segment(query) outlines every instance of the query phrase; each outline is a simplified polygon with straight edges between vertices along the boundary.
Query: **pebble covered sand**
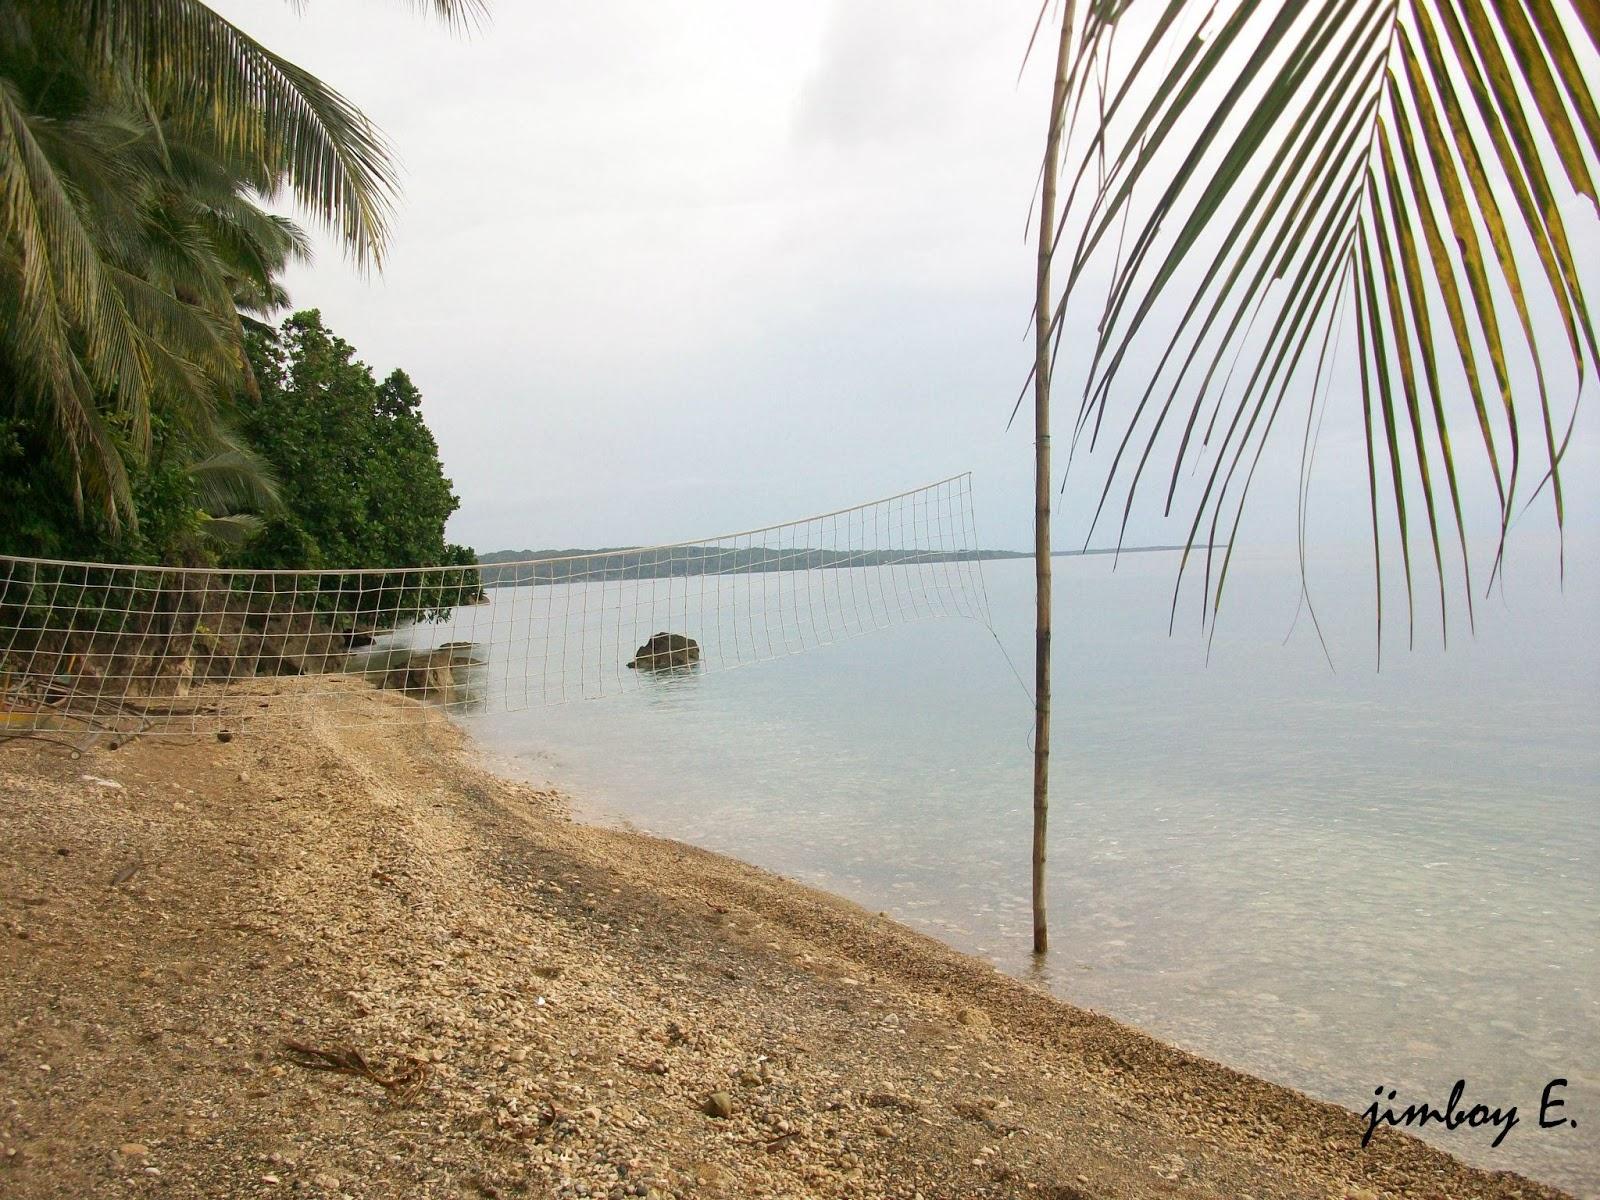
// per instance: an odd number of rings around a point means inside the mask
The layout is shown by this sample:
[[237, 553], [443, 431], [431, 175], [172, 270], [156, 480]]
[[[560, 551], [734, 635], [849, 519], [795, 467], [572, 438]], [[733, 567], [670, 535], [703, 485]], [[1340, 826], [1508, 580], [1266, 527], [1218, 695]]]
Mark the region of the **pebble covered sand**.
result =
[[72, 756], [60, 746], [20, 740], [0, 744], [6, 854], [0, 857], [0, 1197], [761, 1197], [1336, 1198], [1556, 1197], [1561, 1193], [1512, 1176], [1476, 1172], [1409, 1137], [1383, 1132], [1363, 1151], [1356, 1116], [1186, 1054], [1097, 1015], [1073, 1008], [888, 920], [757, 869], [669, 841], [572, 823], [560, 799], [483, 772], [463, 736], [437, 714], [354, 684], [329, 707], [312, 708], [287, 685], [271, 702], [277, 721], [232, 737], [145, 738]]

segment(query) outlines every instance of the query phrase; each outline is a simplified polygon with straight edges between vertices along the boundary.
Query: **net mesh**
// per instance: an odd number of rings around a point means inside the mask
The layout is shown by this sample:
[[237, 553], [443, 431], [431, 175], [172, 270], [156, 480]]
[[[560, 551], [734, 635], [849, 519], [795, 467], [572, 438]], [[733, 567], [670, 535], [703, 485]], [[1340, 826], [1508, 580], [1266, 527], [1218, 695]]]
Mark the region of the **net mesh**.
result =
[[794, 522], [672, 545], [533, 557], [468, 567], [327, 571], [264, 571], [151, 567], [0, 557], [0, 736], [69, 732], [89, 737], [233, 731], [283, 712], [282, 692], [319, 707], [321, 719], [402, 719], [420, 706], [393, 702], [396, 695], [460, 711], [512, 711], [635, 689], [659, 674], [712, 671], [766, 661], [904, 622], [949, 615], [989, 620], [974, 525], [970, 474], [894, 496]]

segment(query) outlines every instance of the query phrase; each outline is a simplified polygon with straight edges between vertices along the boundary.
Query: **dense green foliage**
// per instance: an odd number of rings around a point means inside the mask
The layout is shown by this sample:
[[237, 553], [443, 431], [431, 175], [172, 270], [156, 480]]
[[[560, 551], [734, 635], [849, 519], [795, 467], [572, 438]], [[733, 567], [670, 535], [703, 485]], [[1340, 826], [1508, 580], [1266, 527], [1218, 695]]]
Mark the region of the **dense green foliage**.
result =
[[295, 225], [260, 206], [290, 168], [263, 147], [249, 148], [218, 125], [218, 114], [176, 87], [140, 72], [122, 45], [114, 55], [103, 39], [124, 6], [21, 3], [0, 10], [0, 416], [29, 425], [33, 451], [52, 457], [72, 504], [112, 529], [132, 520], [136, 472], [157, 454], [158, 423], [164, 417], [170, 433], [166, 451], [186, 447], [203, 457], [228, 438], [216, 421], [219, 403], [247, 378], [242, 342], [246, 316], [283, 302], [275, 277], [306, 243]]
[[240, 414], [240, 429], [282, 482], [283, 512], [269, 519], [264, 534], [244, 551], [244, 563], [262, 567], [367, 567], [440, 564], [451, 560], [443, 526], [459, 503], [442, 471], [435, 441], [422, 420], [419, 392], [404, 371], [396, 370], [379, 382], [351, 345], [328, 330], [315, 310], [289, 317], [276, 337], [252, 335], [250, 349], [261, 396]]
[[[283, 194], [332, 229], [358, 261], [381, 262], [394, 183], [385, 143], [358, 109], [317, 78], [278, 57], [197, 0], [14, 0], [0, 6], [0, 514], [0, 552], [185, 565], [216, 563], [415, 565], [463, 557], [443, 543], [443, 523], [455, 505], [409, 381], [399, 372], [380, 385], [313, 317], [295, 320], [282, 347], [259, 320], [288, 303], [279, 275], [307, 247], [304, 233], [265, 204]], [[477, 0], [435, 0], [427, 6], [454, 23], [481, 12]], [[274, 476], [294, 481], [280, 504]]]
[[254, 330], [246, 337], [256, 394], [238, 397], [223, 411], [234, 440], [203, 446], [159, 409], [153, 417], [148, 451], [135, 457], [125, 436], [116, 438], [130, 481], [130, 521], [115, 524], [75, 511], [51, 458], [40, 451], [46, 438], [23, 418], [0, 419], [0, 503], [9, 519], [0, 530], [0, 553], [178, 565], [332, 569], [473, 564], [471, 550], [445, 542], [445, 524], [459, 504], [422, 416], [420, 391], [402, 370], [378, 381], [350, 344], [329, 331], [315, 310], [291, 316], [278, 330]]
[[275, 484], [260, 458], [216, 424], [200, 437], [176, 423], [168, 412], [154, 412], [146, 450], [136, 453], [122, 422], [111, 423], [111, 441], [129, 485], [127, 520], [113, 523], [96, 511], [81, 512], [73, 503], [70, 483], [50, 451], [50, 435], [26, 415], [0, 416], [0, 537], [0, 553], [40, 557], [191, 566], [215, 563], [260, 531], [259, 513], [273, 512], [279, 504]]
[[[240, 429], [281, 482], [281, 506], [234, 560], [240, 565], [265, 568], [311, 567], [332, 569], [473, 564], [471, 550], [445, 542], [444, 525], [459, 503], [439, 461], [437, 445], [421, 417], [421, 394], [404, 371], [395, 370], [380, 382], [355, 355], [354, 347], [329, 331], [315, 310], [286, 319], [277, 335], [251, 334], [249, 349], [260, 396], [240, 412]], [[419, 607], [435, 607], [438, 599], [429, 595]], [[377, 603], [370, 595], [362, 607]]]

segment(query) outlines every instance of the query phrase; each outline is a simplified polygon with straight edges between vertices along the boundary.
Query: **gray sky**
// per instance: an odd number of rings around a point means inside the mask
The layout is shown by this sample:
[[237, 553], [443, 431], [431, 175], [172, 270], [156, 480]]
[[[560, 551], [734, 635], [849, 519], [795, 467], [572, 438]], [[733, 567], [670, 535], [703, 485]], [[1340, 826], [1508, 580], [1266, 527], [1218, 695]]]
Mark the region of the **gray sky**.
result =
[[[482, 550], [673, 541], [825, 511], [973, 469], [983, 542], [1017, 548], [1031, 544], [1031, 434], [1026, 411], [1008, 434], [1004, 423], [1028, 370], [1033, 257], [1023, 231], [1042, 147], [1048, 66], [1043, 55], [1016, 81], [1038, 0], [959, 4], [893, 0], [793, 4], [498, 1], [489, 27], [464, 39], [390, 1], [309, 4], [300, 15], [280, 0], [229, 0], [216, 6], [268, 45], [319, 74], [363, 107], [389, 135], [404, 166], [404, 195], [385, 272], [362, 280], [334, 249], [288, 280], [297, 307], [316, 307], [380, 374], [400, 365], [415, 378], [462, 504], [450, 533]], [[1365, 531], [1365, 461], [1357, 425], [1337, 415], [1325, 430], [1319, 503], [1329, 538], [1357, 538]], [[1267, 467], [1256, 533], [1267, 544], [1291, 543], [1295, 454]], [[1574, 516], [1593, 523], [1595, 421], [1589, 412], [1575, 454]], [[1067, 495], [1058, 546], [1081, 540], [1090, 469]], [[1182, 540], [1182, 526], [1140, 517], [1130, 540]], [[1593, 220], [1577, 212], [1580, 257], [1600, 253]]]

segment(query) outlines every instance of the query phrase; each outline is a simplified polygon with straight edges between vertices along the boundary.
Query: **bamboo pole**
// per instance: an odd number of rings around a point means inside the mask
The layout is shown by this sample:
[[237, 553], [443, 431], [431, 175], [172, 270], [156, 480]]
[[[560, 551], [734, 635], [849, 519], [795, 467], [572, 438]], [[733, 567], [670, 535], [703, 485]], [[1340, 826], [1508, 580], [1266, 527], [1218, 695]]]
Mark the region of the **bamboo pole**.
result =
[[1055, 239], [1057, 166], [1064, 119], [1067, 72], [1075, 4], [1070, 1], [1064, 7], [1052, 95], [1052, 103], [1042, 177], [1036, 276], [1034, 385], [1035, 393], [1035, 553], [1036, 575], [1036, 658], [1032, 868], [1033, 952], [1042, 955], [1048, 950], [1046, 880], [1051, 694], [1051, 606], [1052, 602], [1050, 393], [1052, 316], [1051, 269]]

